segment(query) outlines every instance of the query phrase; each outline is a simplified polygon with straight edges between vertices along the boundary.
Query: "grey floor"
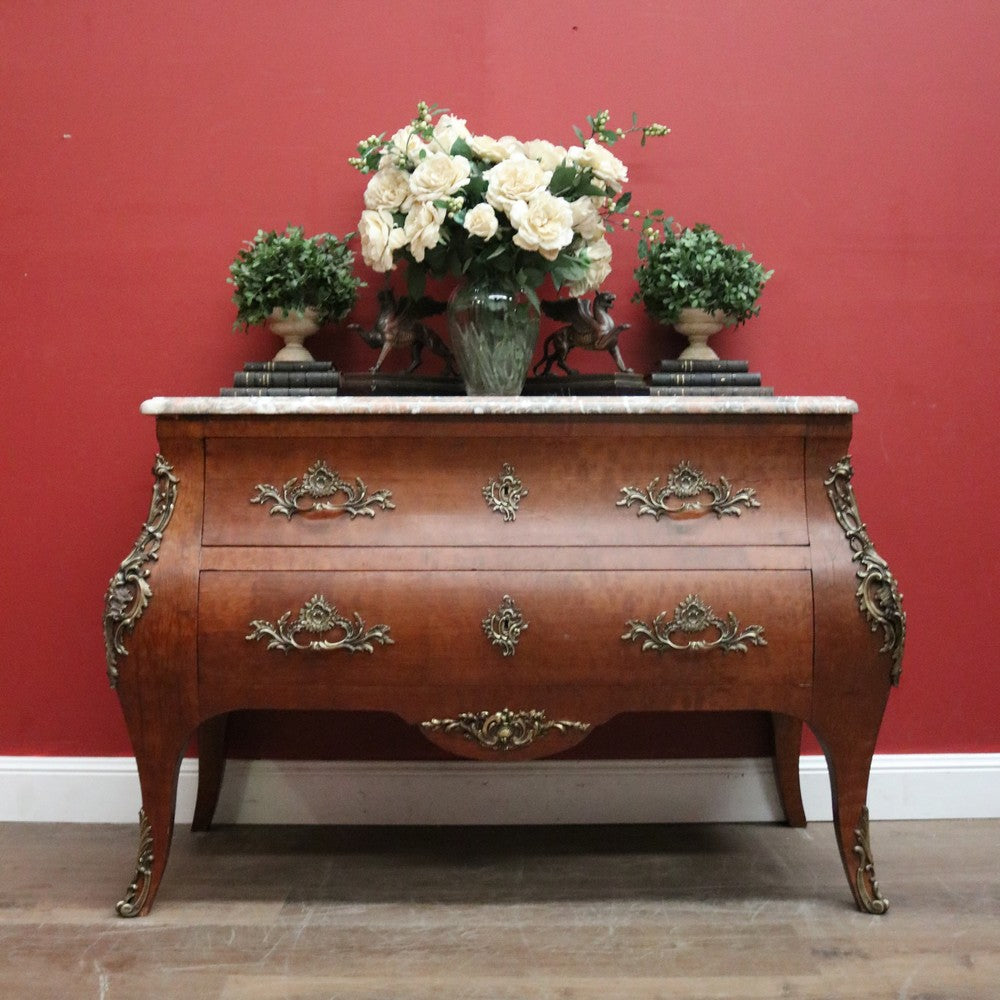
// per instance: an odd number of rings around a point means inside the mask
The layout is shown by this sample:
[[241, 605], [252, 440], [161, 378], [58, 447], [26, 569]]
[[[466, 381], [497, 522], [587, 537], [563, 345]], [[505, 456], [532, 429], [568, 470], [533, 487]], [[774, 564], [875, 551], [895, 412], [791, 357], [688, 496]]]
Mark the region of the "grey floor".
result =
[[796, 830], [776, 825], [460, 828], [226, 827], [198, 836], [179, 828], [157, 904], [148, 918], [121, 920], [112, 911], [133, 873], [138, 829], [129, 826], [0, 824], [0, 999], [5, 1000], [127, 1000], [131, 998], [257, 1000], [448, 998], [467, 1000], [706, 998], [896, 998], [908, 1000], [991, 1000], [1000, 996], [1000, 821], [872, 822], [872, 845], [878, 878], [892, 908], [883, 918], [855, 911], [827, 823]]

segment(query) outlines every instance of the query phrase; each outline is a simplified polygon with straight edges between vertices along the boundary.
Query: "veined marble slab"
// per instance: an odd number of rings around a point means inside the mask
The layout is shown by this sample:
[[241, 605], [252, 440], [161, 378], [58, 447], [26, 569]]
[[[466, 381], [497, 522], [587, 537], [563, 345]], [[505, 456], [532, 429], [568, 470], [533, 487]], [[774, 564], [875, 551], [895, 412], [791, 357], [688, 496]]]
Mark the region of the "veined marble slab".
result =
[[143, 414], [159, 416], [366, 415], [422, 414], [428, 415], [637, 414], [852, 414], [858, 411], [857, 403], [845, 397], [833, 396], [738, 397], [596, 396], [528, 396], [506, 397], [482, 396], [404, 396], [366, 397], [346, 396], [289, 397], [154, 397], [143, 402], [139, 408]]

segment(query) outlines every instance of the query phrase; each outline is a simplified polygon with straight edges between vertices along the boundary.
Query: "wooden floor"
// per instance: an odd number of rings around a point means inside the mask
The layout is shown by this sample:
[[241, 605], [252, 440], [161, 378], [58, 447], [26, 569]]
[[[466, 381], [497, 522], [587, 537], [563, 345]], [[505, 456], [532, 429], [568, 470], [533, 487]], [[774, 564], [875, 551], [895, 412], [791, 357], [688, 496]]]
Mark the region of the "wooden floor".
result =
[[0, 999], [5, 1000], [202, 1000], [301, 1000], [435, 998], [466, 1000], [709, 998], [898, 998], [908, 1000], [991, 1000], [1000, 996], [1000, 822], [872, 822], [872, 842], [878, 878], [892, 908], [884, 918], [855, 912], [827, 823], [814, 823], [806, 831], [767, 825], [639, 827], [432, 828], [224, 827], [204, 835], [177, 830], [173, 854], [155, 909], [147, 919], [123, 920], [112, 911], [133, 873], [138, 828], [106, 825], [0, 825]]

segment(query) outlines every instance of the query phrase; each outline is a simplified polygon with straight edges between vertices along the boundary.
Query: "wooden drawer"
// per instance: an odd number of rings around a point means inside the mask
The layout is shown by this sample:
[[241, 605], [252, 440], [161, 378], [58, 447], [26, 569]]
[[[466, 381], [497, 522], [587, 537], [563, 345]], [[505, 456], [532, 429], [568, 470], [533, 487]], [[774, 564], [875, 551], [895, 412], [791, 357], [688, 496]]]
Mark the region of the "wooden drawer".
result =
[[[577, 438], [570, 449], [558, 435], [380, 438], [207, 439], [204, 544], [252, 546], [544, 545], [723, 546], [807, 544], [801, 438], [641, 437], [610, 442], [605, 438]], [[504, 498], [516, 501], [513, 507], [504, 508]]]
[[[536, 690], [604, 684], [627, 691], [632, 709], [765, 707], [776, 692], [810, 687], [812, 666], [811, 579], [808, 571], [540, 571], [528, 573], [459, 571], [301, 572], [202, 572], [200, 582], [199, 641], [199, 691], [203, 707], [219, 711], [237, 707], [337, 708], [341, 692], [366, 689], [369, 707], [396, 707], [415, 689], [490, 690], [506, 702], [527, 703]], [[643, 648], [660, 636], [660, 651]]]

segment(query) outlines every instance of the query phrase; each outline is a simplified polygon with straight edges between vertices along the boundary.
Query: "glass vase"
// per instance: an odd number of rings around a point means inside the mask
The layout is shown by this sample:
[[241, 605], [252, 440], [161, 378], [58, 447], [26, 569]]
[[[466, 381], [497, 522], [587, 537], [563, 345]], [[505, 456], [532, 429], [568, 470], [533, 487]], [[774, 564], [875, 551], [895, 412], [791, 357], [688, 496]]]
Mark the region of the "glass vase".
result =
[[448, 304], [448, 323], [452, 346], [468, 395], [491, 395], [514, 396], [521, 393], [538, 339], [540, 320], [538, 311], [520, 289], [499, 278], [487, 278], [460, 284], [453, 293]]

